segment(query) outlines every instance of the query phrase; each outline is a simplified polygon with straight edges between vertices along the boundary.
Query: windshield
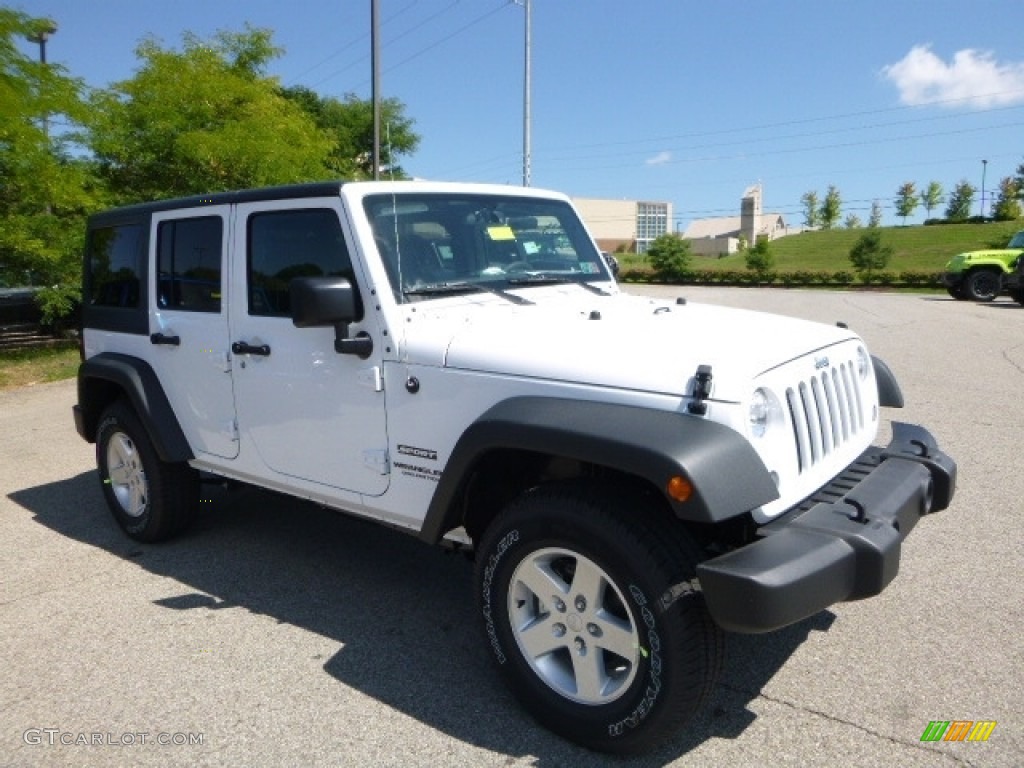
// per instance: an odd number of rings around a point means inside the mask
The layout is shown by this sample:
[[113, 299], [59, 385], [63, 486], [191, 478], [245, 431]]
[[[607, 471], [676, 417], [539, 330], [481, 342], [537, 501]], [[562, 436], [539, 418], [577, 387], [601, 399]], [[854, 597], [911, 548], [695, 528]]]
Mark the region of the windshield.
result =
[[1007, 248], [1024, 248], [1024, 230], [1023, 230], [1016, 233], [1010, 241]]
[[541, 283], [606, 281], [610, 279], [602, 258], [572, 208], [564, 201], [510, 196], [431, 193], [372, 195], [364, 199], [364, 207], [372, 227], [378, 248], [399, 301], [481, 290], [495, 292]]

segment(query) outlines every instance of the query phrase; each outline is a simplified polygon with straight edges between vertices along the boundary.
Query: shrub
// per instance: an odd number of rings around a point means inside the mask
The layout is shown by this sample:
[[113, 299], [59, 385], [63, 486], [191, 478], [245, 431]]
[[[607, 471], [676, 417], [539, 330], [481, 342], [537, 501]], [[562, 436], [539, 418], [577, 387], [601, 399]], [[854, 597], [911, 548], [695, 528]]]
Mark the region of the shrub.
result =
[[647, 256], [657, 279], [664, 282], [678, 282], [688, 279], [691, 275], [690, 265], [691, 261], [690, 243], [671, 233], [666, 233], [655, 239], [648, 247]]
[[62, 283], [48, 287], [40, 288], [36, 295], [36, 301], [42, 312], [42, 323], [52, 328], [56, 331], [62, 331], [72, 319], [77, 306], [81, 299], [81, 294], [78, 286], [70, 283]]
[[929, 273], [913, 271], [905, 271], [900, 273], [899, 277], [899, 281], [909, 286], [921, 286], [927, 284], [929, 281], [930, 277]]
[[876, 229], [871, 229], [861, 236], [850, 250], [849, 255], [850, 262], [865, 283], [871, 283], [873, 274], [876, 270], [883, 270], [888, 264], [893, 252], [892, 247], [881, 243], [881, 233]]

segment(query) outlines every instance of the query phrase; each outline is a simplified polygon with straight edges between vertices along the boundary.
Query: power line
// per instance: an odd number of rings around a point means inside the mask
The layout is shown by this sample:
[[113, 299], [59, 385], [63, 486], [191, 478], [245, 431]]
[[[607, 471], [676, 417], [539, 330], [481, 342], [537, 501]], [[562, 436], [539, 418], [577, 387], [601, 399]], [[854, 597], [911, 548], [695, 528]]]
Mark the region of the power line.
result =
[[[871, 139], [856, 141], [756, 151], [745, 151], [739, 154], [727, 155], [715, 155], [699, 157], [689, 157], [676, 160], [670, 160], [660, 165], [674, 165], [693, 164], [713, 160], [718, 162], [759, 157], [773, 156], [856, 147], [902, 141], [908, 141], [945, 136], [961, 135], [983, 130], [990, 133], [993, 129], [1024, 126], [1024, 122], [1013, 122], [979, 128], [962, 129]], [[635, 163], [595, 166], [559, 167], [562, 172], [582, 170], [609, 170], [635, 168]]]
[[[677, 152], [745, 145], [749, 143], [777, 142], [793, 139], [848, 133], [856, 131], [861, 132], [914, 124], [925, 122], [933, 124], [940, 120], [963, 119], [963, 115], [947, 115], [937, 117], [933, 116], [896, 121], [836, 128], [817, 131], [770, 136], [757, 136], [747, 139], [676, 147], [660, 145], [663, 151]], [[581, 160], [603, 158], [609, 155], [591, 155], [575, 156], [571, 154], [561, 156], [549, 153], [543, 156], [548, 162], [561, 159], [574, 160]], [[1024, 105], [1007, 106], [975, 111], [972, 115], [1005, 111], [1024, 110]], [[649, 149], [614, 154], [615, 157], [621, 157], [645, 155], [653, 150]], [[734, 133], [734, 130], [728, 130], [723, 133]], [[710, 133], [701, 135], [715, 135]]]
[[[309, 73], [319, 68], [328, 62], [336, 58], [346, 51], [358, 44], [363, 43], [369, 38], [369, 34], [364, 33], [357, 36], [312, 66], [289, 79], [288, 84], [293, 84]], [[413, 0], [401, 9], [393, 13], [388, 17], [382, 20], [382, 25], [386, 25], [402, 14], [414, 5], [419, 0]], [[347, 65], [344, 69], [338, 71], [343, 71], [353, 65]], [[311, 86], [312, 87], [324, 81], [321, 80]]]
[[[435, 49], [439, 46], [497, 13], [508, 6], [506, 1], [502, 0], [502, 3], [441, 38], [430, 43], [424, 47], [403, 59], [385, 68], [384, 73], [391, 72], [424, 54]], [[451, 10], [458, 2], [452, 2], [447, 6], [384, 44], [385, 51], [396, 42], [412, 33], [421, 29], [423, 25], [437, 18]], [[365, 64], [367, 56], [363, 55], [311, 84], [307, 87], [314, 88], [352, 68], [358, 65]], [[369, 80], [361, 80], [359, 84], [364, 85]]]
[[[892, 107], [820, 116], [816, 116], [776, 122], [678, 134], [648, 138], [589, 144], [572, 144], [571, 149], [582, 149], [629, 145], [644, 143], [661, 143], [693, 138], [712, 137], [745, 132], [761, 132], [772, 129], [812, 123], [915, 110], [927, 107], [945, 107], [972, 101], [982, 97], [990, 97], [1017, 94], [1024, 94], [1024, 88], [1006, 91], [1002, 91], [948, 99], [940, 99], [912, 106]], [[971, 110], [971, 115], [992, 111], [1020, 108], [1020, 105], [1008, 107], [999, 107], [981, 110]], [[963, 117], [963, 115], [952, 115], [949, 117]], [[933, 117], [924, 119], [945, 119]]]

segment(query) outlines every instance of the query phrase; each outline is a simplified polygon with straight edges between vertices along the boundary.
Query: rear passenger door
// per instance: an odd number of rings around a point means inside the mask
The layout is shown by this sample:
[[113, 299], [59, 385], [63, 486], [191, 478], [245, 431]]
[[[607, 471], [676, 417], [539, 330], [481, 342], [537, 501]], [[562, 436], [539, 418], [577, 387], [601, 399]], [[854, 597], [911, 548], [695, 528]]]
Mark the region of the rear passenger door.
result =
[[197, 458], [204, 454], [233, 459], [239, 451], [229, 353], [226, 256], [229, 243], [230, 206], [212, 206], [207, 208], [153, 214], [150, 241], [150, 290], [151, 302], [150, 342], [154, 350], [149, 358]]
[[309, 198], [238, 204], [236, 211], [234, 297], [231, 310], [231, 340], [234, 348], [233, 369], [244, 464], [256, 461], [283, 475], [311, 481], [327, 487], [369, 495], [381, 495], [388, 487], [387, 441], [381, 363], [381, 336], [368, 311], [364, 320], [350, 325], [350, 336], [365, 330], [375, 342], [372, 355], [367, 359], [334, 351], [335, 330], [330, 327], [296, 328], [291, 319], [289, 281], [299, 276], [340, 276], [348, 278], [358, 290], [361, 279], [351, 258], [352, 240], [338, 199]]

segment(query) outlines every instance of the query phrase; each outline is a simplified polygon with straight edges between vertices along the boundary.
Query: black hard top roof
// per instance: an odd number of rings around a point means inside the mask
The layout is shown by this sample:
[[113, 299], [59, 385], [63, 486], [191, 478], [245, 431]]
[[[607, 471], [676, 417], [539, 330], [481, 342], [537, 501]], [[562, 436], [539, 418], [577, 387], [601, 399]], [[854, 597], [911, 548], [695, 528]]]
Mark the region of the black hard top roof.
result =
[[272, 200], [337, 196], [345, 181], [329, 181], [277, 186], [244, 190], [222, 192], [142, 203], [111, 209], [91, 215], [90, 221], [115, 220], [127, 219], [162, 211], [192, 208], [200, 208], [211, 205], [219, 205]]

